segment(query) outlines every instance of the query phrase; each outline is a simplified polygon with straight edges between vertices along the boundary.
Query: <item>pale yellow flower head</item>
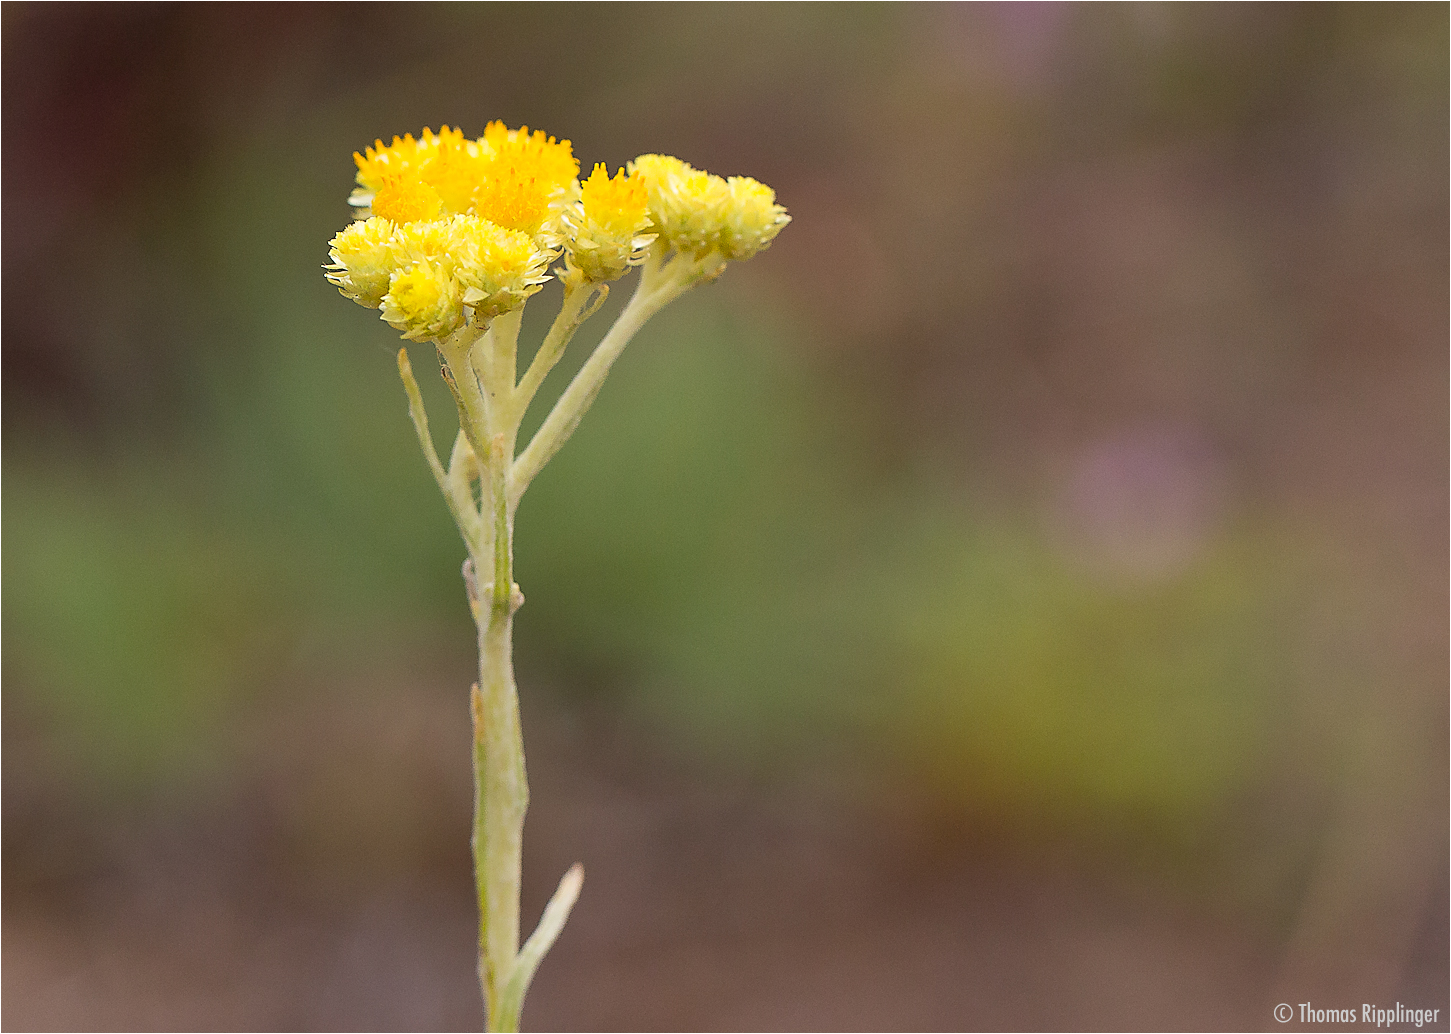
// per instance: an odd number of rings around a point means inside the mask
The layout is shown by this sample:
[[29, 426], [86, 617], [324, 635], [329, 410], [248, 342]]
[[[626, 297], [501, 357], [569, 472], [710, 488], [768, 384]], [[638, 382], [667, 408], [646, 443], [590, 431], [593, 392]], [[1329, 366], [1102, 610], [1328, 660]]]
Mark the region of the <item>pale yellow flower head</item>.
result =
[[629, 266], [638, 264], [656, 235], [645, 232], [651, 224], [646, 183], [639, 173], [619, 170], [611, 180], [603, 164], [596, 164], [592, 174], [582, 185], [580, 201], [574, 205], [569, 220], [570, 235], [567, 244], [567, 263], [594, 283], [613, 280], [624, 275]]
[[725, 209], [719, 247], [725, 257], [732, 260], [746, 260], [768, 246], [790, 220], [785, 208], [775, 203], [775, 192], [770, 188], [749, 177], [732, 177], [728, 179], [729, 199]]
[[408, 339], [417, 341], [440, 340], [463, 326], [465, 314], [459, 284], [444, 264], [424, 259], [406, 269], [393, 273], [387, 293], [381, 302], [381, 317]]
[[456, 278], [463, 289], [462, 300], [474, 310], [478, 318], [485, 320], [519, 307], [549, 279], [548, 265], [556, 253], [537, 244], [528, 234], [502, 227], [488, 220], [472, 216], [459, 216], [450, 225], [451, 255], [455, 264]]
[[646, 184], [649, 206], [652, 212], [658, 208], [662, 191], [668, 188], [672, 181], [693, 171], [691, 166], [675, 157], [657, 154], [646, 154], [638, 157], [628, 164], [632, 174], [638, 174]]
[[650, 212], [654, 228], [679, 252], [699, 256], [719, 248], [721, 231], [730, 197], [730, 190], [726, 181], [669, 156], [645, 155], [631, 163], [631, 169], [644, 177], [648, 188]]
[[394, 226], [387, 218], [375, 217], [363, 222], [355, 222], [336, 235], [331, 242], [327, 279], [339, 288], [342, 294], [367, 307], [377, 307], [388, 290], [390, 277], [397, 267], [390, 242], [394, 233]]
[[452, 265], [455, 241], [454, 226], [463, 217], [453, 216], [448, 218], [397, 225], [390, 243], [395, 268], [403, 268], [425, 259]]

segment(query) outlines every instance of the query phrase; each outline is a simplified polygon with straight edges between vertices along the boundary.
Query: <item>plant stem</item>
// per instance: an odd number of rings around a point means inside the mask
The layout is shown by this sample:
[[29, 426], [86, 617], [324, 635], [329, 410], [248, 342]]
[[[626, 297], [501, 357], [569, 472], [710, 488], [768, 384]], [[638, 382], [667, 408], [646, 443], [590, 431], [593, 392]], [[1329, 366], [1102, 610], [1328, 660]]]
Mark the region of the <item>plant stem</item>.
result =
[[[512, 591], [501, 606], [491, 591], [473, 607], [478, 625], [479, 681], [474, 703], [475, 818], [474, 849], [480, 911], [480, 977], [488, 1009], [488, 1030], [511, 1030], [517, 1023], [517, 1010], [511, 1022], [504, 1007], [504, 992], [513, 975], [519, 940], [519, 908], [523, 823], [529, 800], [517, 695], [512, 663], [512, 615], [522, 597]], [[512, 529], [506, 525], [504, 551]]]
[[479, 552], [483, 549], [484, 531], [479, 514], [474, 510], [469, 487], [468, 475], [461, 455], [460, 442], [467, 446], [465, 438], [457, 439], [449, 467], [446, 472], [438, 456], [429, 431], [427, 417], [417, 383], [412, 371], [406, 348], [400, 348], [398, 355], [398, 368], [408, 397], [410, 414], [421, 448], [453, 518], [471, 553]]
[[677, 258], [663, 267], [654, 262], [646, 265], [636, 289], [625, 309], [559, 399], [529, 444], [514, 463], [510, 479], [511, 503], [515, 504], [541, 469], [558, 451], [572, 434], [598, 394], [614, 362], [640, 327], [665, 305], [701, 280], [718, 271], [719, 259], [712, 254], [700, 259]]
[[[469, 550], [464, 575], [478, 640], [480, 677], [471, 690], [475, 800], [472, 840], [479, 918], [478, 972], [490, 1031], [517, 1031], [525, 993], [539, 964], [559, 934], [580, 891], [584, 871], [577, 865], [567, 872], [522, 951], [519, 946], [522, 839], [528, 795], [518, 697], [512, 662], [512, 622], [524, 598], [511, 578], [514, 512], [527, 484], [566, 441], [598, 393], [610, 367], [639, 327], [669, 301], [720, 269], [718, 256], [664, 260], [663, 245], [650, 255], [630, 303], [558, 401], [523, 454], [514, 459], [519, 425], [531, 399], [579, 325], [593, 314], [608, 292], [604, 284], [568, 283], [561, 310], [522, 381], [515, 385], [520, 311], [499, 315], [487, 329], [470, 324], [437, 344], [459, 412], [460, 433], [446, 471], [434, 449], [420, 395], [405, 353], [400, 351], [399, 366], [421, 447]], [[476, 508], [471, 487], [477, 475], [482, 499]], [[493, 580], [480, 585], [481, 573], [492, 572]]]
[[[561, 309], [518, 386], [513, 399], [513, 414], [516, 420], [521, 419], [546, 376], [555, 366], [577, 328], [595, 312], [608, 294], [608, 284], [593, 285], [583, 281], [566, 281]], [[586, 312], [584, 308], [593, 293], [595, 299]]]
[[490, 412], [470, 358], [473, 346], [481, 336], [487, 337], [487, 332], [481, 333], [476, 327], [466, 326], [446, 340], [438, 342], [438, 349], [445, 362], [446, 379], [454, 396], [459, 411], [460, 425], [476, 455], [482, 463], [489, 453], [488, 429]]

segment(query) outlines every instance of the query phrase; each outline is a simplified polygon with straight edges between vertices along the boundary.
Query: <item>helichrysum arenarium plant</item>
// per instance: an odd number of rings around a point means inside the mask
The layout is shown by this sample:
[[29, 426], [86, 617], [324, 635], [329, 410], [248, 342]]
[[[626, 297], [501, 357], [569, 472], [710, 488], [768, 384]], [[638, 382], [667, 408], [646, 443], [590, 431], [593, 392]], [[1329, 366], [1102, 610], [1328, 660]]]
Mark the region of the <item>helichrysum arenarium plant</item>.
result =
[[[445, 466], [436, 451], [406, 348], [399, 349], [398, 364], [420, 446], [467, 548], [463, 577], [478, 636], [479, 680], [472, 688], [475, 789], [473, 849], [480, 920], [478, 969], [490, 1031], [517, 1030], [524, 995], [542, 958], [557, 937], [580, 891], [583, 874], [578, 864], [564, 876], [533, 934], [519, 948], [522, 833], [528, 794], [512, 656], [512, 621], [524, 598], [513, 578], [512, 547], [515, 512], [530, 483], [573, 433], [623, 348], [644, 323], [669, 302], [767, 247], [790, 219], [770, 188], [746, 176], [722, 179], [666, 155], [644, 154], [611, 177], [601, 164], [582, 182], [570, 142], [493, 122], [477, 140], [448, 127], [375, 145], [355, 157], [357, 186], [349, 200], [359, 218], [332, 238], [327, 277], [346, 297], [374, 309], [407, 340], [435, 345], [442, 374], [457, 405], [460, 428]], [[612, 283], [637, 265], [641, 270], [633, 296], [525, 447], [518, 449], [520, 423], [534, 396], [579, 327], [597, 311]], [[562, 306], [522, 377], [517, 375], [517, 341], [525, 304], [552, 277], [563, 283]]]

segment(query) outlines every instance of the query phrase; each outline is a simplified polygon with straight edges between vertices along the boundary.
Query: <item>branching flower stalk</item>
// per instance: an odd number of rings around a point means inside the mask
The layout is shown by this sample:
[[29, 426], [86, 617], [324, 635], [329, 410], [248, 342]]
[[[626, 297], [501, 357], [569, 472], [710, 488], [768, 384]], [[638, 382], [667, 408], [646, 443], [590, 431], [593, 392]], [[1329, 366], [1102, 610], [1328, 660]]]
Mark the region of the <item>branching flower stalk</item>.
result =
[[[582, 184], [570, 142], [493, 122], [476, 141], [447, 126], [355, 153], [357, 186], [350, 199], [358, 218], [332, 239], [327, 277], [345, 296], [374, 309], [407, 340], [433, 344], [458, 411], [459, 429], [446, 467], [436, 450], [406, 347], [398, 352], [398, 366], [420, 447], [468, 551], [462, 573], [478, 636], [479, 677], [471, 692], [475, 793], [472, 842], [480, 922], [478, 970], [490, 1031], [517, 1031], [525, 994], [538, 965], [560, 932], [581, 889], [584, 870], [577, 864], [565, 874], [533, 934], [519, 947], [522, 838], [528, 791], [512, 655], [512, 620], [525, 599], [513, 574], [513, 528], [518, 504], [533, 479], [569, 438], [594, 400], [615, 360], [642, 325], [666, 304], [768, 246], [790, 219], [769, 188], [748, 177], [719, 178], [664, 155], [642, 155], [611, 178], [600, 164]], [[520, 423], [542, 383], [582, 324], [596, 313], [614, 282], [636, 265], [641, 271], [633, 296], [525, 447], [518, 449]], [[526, 301], [554, 276], [563, 283], [562, 307], [522, 377], [517, 371], [518, 335]]]

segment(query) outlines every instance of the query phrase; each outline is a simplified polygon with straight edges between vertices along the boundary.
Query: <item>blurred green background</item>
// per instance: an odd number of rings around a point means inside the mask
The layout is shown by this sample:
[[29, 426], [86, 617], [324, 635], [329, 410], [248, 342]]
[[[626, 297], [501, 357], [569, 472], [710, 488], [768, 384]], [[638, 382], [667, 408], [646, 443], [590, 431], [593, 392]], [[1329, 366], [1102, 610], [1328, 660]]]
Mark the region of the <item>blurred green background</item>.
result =
[[[534, 793], [526, 846], [526, 923], [570, 861], [589, 871], [581, 908], [537, 980], [524, 1021], [537, 1029], [1255, 1028], [1280, 1000], [1447, 1008], [1447, 14], [1445, 6], [462, 5], [6, 6], [3, 18], [4, 1024], [23, 1029], [465, 1029], [482, 1023], [471, 971], [466, 692], [473, 660], [458, 541], [417, 450], [393, 362], [396, 334], [323, 281], [327, 239], [346, 222], [353, 153], [379, 136], [501, 119], [569, 138], [586, 169], [653, 150], [772, 184], [795, 219], [771, 249], [667, 309], [632, 342], [578, 433], [532, 488], [518, 515], [518, 666]], [[426, 348], [412, 347], [438, 440], [457, 426]], [[620, 289], [544, 387], [559, 391], [620, 306]], [[530, 303], [524, 340], [537, 341], [559, 300], [554, 286]]]

